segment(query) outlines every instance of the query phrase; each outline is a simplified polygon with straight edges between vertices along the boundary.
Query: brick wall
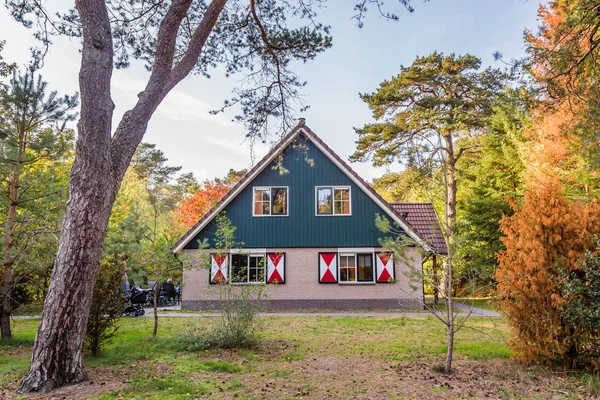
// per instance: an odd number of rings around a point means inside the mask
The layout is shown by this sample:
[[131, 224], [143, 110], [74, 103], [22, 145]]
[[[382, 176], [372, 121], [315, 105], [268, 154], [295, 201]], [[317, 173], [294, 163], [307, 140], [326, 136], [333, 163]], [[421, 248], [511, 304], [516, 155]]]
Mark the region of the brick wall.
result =
[[[297, 309], [329, 309], [352, 310], [387, 309], [407, 309], [422, 308], [422, 282], [409, 282], [411, 268], [406, 263], [410, 263], [419, 273], [421, 269], [421, 258], [418, 249], [409, 249], [403, 260], [395, 259], [395, 283], [360, 284], [318, 284], [318, 252], [337, 252], [337, 249], [327, 248], [295, 248], [293, 249], [267, 249], [268, 252], [286, 252], [285, 284], [266, 285], [268, 299], [266, 303], [267, 308], [288, 310]], [[217, 285], [209, 285], [209, 271], [205, 268], [192, 268], [184, 270], [182, 305], [186, 309], [216, 308], [219, 298]]]

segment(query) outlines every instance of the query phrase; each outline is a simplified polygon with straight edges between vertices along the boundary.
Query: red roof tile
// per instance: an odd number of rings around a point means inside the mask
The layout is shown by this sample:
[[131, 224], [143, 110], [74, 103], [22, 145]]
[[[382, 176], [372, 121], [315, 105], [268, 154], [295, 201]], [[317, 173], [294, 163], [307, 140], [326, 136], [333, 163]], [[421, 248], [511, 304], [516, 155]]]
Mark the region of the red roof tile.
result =
[[434, 207], [431, 203], [391, 203], [392, 209], [412, 226], [416, 230], [420, 237], [424, 238], [429, 245], [439, 254], [448, 254], [447, 248]]

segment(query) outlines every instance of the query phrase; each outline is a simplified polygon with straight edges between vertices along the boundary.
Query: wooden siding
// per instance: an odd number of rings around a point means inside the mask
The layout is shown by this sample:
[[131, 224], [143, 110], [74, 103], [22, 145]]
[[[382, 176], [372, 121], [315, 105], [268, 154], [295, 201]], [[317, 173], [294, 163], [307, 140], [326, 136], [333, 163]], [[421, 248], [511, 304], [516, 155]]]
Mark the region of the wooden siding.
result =
[[[273, 168], [273, 163], [263, 171], [226, 206], [225, 213], [236, 228], [236, 242], [242, 242], [244, 248], [286, 247], [284, 248], [321, 247], [379, 247], [378, 239], [384, 235], [375, 225], [375, 214], [385, 215], [385, 212], [324, 154], [301, 134], [294, 144], [283, 151], [283, 165], [289, 172], [282, 174]], [[288, 198], [288, 216], [253, 217], [253, 188], [260, 186], [289, 186]], [[351, 190], [351, 216], [316, 216], [316, 186], [349, 186]], [[206, 238], [212, 248], [214, 244], [215, 223], [212, 221], [187, 244], [186, 249], [194, 249]], [[307, 162], [307, 158], [313, 161], [312, 165]]]

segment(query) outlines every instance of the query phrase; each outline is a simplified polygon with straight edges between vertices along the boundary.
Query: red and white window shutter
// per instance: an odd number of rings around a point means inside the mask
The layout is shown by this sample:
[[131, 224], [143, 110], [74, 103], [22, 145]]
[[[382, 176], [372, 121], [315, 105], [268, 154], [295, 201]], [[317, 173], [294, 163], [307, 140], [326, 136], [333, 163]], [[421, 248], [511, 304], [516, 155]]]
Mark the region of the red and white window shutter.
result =
[[337, 253], [319, 253], [319, 283], [337, 283]]
[[285, 253], [267, 253], [267, 283], [285, 283]]
[[382, 252], [380, 253], [376, 253], [376, 278], [377, 283], [385, 283], [390, 282], [395, 279], [394, 272], [395, 274], [394, 265], [394, 260], [393, 253], [389, 252]]
[[228, 269], [228, 254], [211, 254], [210, 284], [222, 284], [227, 283]]

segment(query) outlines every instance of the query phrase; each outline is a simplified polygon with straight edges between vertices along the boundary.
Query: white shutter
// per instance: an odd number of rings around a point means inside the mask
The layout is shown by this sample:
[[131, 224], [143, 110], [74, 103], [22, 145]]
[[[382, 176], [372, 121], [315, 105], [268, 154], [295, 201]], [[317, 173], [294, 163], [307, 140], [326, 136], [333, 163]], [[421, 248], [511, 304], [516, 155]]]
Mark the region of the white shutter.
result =
[[319, 253], [319, 283], [337, 283], [337, 253]]
[[229, 258], [227, 254], [211, 254], [211, 260], [210, 283], [213, 284], [222, 284], [227, 283], [228, 273], [228, 258]]
[[379, 253], [376, 253], [376, 278], [377, 283], [387, 283], [392, 282], [395, 278], [394, 260], [393, 253], [389, 252], [383, 252]]
[[267, 253], [267, 283], [277, 283], [281, 284], [285, 283], [285, 253]]

